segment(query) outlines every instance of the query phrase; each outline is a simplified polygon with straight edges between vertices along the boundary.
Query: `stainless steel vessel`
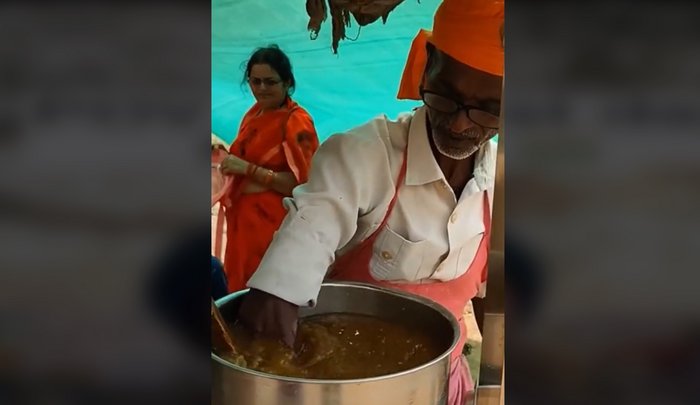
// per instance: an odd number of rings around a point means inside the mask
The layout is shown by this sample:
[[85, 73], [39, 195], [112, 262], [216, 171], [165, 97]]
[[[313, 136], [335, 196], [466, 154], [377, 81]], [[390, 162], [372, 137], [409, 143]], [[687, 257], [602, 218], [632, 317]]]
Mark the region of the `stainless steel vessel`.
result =
[[[456, 345], [459, 337], [459, 327], [456, 319], [443, 307], [422, 297], [359, 283], [323, 283], [316, 308], [302, 308], [300, 316], [330, 313], [351, 313], [378, 316], [388, 320], [396, 320], [408, 324], [417, 329], [430, 331], [445, 347], [440, 356], [421, 366], [399, 373], [372, 378], [349, 380], [318, 380], [282, 377], [238, 367], [212, 353], [212, 404], [219, 405], [441, 405], [446, 403], [449, 368], [449, 355]], [[225, 319], [234, 319], [243, 296], [248, 292], [243, 290], [216, 301]]]

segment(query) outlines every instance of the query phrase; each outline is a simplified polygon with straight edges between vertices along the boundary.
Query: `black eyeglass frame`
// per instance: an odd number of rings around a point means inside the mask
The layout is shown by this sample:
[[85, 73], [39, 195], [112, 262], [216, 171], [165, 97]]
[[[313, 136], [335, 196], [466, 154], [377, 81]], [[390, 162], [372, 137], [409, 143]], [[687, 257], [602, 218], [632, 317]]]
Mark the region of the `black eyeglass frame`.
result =
[[[489, 116], [497, 122], [499, 121], [500, 117], [492, 113], [481, 109], [477, 107], [465, 105], [441, 94], [421, 88], [420, 93], [421, 98], [425, 105], [438, 111], [448, 114], [453, 114], [461, 110], [465, 112], [470, 120], [483, 128], [498, 130], [499, 128], [498, 124], [495, 126], [485, 125], [481, 119], [477, 115], [476, 120], [471, 113], [475, 111], [482, 114], [488, 118]], [[441, 108], [437, 108], [426, 100], [426, 95], [433, 95], [441, 98], [453, 104], [454, 108], [450, 110], [446, 110]]]

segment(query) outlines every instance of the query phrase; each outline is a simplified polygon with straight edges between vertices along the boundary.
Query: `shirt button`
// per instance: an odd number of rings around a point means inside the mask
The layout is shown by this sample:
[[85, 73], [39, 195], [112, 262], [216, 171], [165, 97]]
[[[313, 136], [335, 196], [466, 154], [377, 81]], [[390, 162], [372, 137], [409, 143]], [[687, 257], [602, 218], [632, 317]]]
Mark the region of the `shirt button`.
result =
[[450, 218], [450, 222], [454, 224], [457, 220], [457, 216], [458, 217], [456, 213], [455, 213], [453, 214], [452, 214]]
[[391, 253], [387, 251], [382, 251], [381, 255], [383, 259], [388, 260], [390, 260], [392, 257]]

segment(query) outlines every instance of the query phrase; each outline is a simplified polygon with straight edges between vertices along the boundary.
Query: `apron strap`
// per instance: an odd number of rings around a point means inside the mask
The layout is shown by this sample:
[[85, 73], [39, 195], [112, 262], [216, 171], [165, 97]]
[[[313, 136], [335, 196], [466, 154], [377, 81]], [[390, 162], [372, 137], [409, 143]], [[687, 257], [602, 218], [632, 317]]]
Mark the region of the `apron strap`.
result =
[[483, 214], [483, 220], [485, 228], [484, 238], [486, 238], [487, 250], [490, 246], [491, 224], [491, 216], [490, 199], [489, 194], [487, 189], [484, 192], [483, 207], [484, 205]]
[[400, 187], [404, 180], [407, 167], [407, 148], [404, 152], [402, 165], [397, 180], [394, 194], [390, 202], [381, 225], [373, 231], [371, 235], [360, 242], [357, 246], [353, 248], [351, 252], [347, 252], [343, 255], [336, 258], [330, 268], [327, 276], [332, 278], [338, 275], [339, 270], [347, 266], [349, 258], [353, 255], [353, 252], [360, 251], [367, 248], [373, 244], [376, 237], [381, 230], [386, 224], [391, 213], [395, 205]]
[[360, 249], [364, 247], [368, 244], [372, 244], [374, 241], [374, 239], [387, 223], [391, 213], [392, 212], [398, 197], [399, 190], [405, 178], [406, 173], [407, 169], [407, 148], [405, 148], [403, 156], [403, 160], [397, 180], [393, 197], [389, 204], [386, 212], [382, 222], [373, 232], [370, 236], [366, 238], [356, 247], [353, 249]]
[[407, 147], [404, 151], [402, 165], [397, 180], [393, 197], [389, 204], [386, 212], [382, 222], [369, 237], [364, 240], [361, 244], [362, 245], [373, 242], [373, 240], [377, 233], [381, 231], [387, 223], [390, 216], [392, 212], [398, 197], [399, 190], [405, 178], [406, 173], [407, 169]]

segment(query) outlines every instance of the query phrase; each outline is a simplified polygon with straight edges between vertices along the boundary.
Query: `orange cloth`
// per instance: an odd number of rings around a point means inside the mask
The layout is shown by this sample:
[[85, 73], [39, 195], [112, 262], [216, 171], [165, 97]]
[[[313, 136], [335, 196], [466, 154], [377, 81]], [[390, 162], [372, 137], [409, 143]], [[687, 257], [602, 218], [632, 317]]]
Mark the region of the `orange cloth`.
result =
[[409, 99], [420, 100], [419, 89], [427, 61], [426, 42], [430, 43], [453, 58], [473, 68], [498, 76], [503, 76], [504, 54], [502, 38], [502, 32], [504, 20], [504, 0], [443, 0], [434, 15], [433, 31], [420, 30], [411, 46], [397, 96], [400, 99]]
[[[229, 149], [231, 153], [259, 166], [278, 172], [293, 172], [299, 184], [307, 181], [312, 157], [319, 145], [317, 134], [310, 114], [293, 101], [288, 99], [284, 108], [259, 115], [260, 107], [256, 104], [245, 115], [241, 123], [238, 136]], [[241, 194], [241, 190], [249, 180], [242, 176], [236, 176], [230, 190], [223, 200], [227, 225], [224, 267], [227, 278], [229, 292], [241, 290], [257, 268], [275, 233], [279, 227], [287, 212], [282, 204], [283, 195], [272, 190], [251, 194]]]

